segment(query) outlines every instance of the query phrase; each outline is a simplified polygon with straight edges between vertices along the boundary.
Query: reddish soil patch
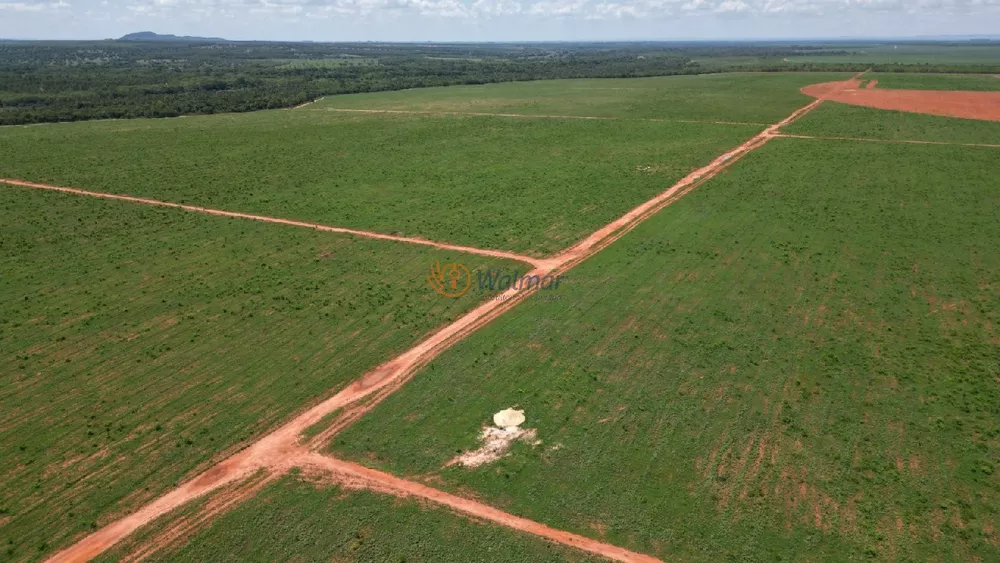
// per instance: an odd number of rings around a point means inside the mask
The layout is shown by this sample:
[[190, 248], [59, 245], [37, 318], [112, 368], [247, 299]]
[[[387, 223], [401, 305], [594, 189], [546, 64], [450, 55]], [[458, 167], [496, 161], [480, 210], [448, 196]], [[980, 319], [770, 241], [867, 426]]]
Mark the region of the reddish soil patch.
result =
[[847, 88], [837, 88], [845, 83], [836, 82], [811, 85], [801, 89], [802, 92], [813, 97], [853, 105], [883, 109], [952, 117], [993, 121], [1000, 121], [1000, 92], [934, 91], [857, 88], [857, 84]]
[[866, 84], [866, 89], [873, 89], [877, 86], [878, 82], [878, 80], [872, 80]]

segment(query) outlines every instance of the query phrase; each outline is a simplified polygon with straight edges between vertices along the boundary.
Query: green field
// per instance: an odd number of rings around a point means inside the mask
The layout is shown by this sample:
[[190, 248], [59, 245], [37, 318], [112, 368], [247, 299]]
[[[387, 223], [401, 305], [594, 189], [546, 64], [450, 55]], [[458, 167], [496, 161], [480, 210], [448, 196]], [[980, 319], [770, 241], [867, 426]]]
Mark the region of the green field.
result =
[[[557, 301], [530, 300], [450, 349], [333, 442], [333, 453], [467, 494], [522, 516], [670, 560], [996, 560], [1000, 511], [1000, 331], [1000, 194], [995, 183], [1000, 167], [995, 149], [777, 139], [638, 227], [634, 232], [578, 267]], [[478, 431], [497, 410], [522, 407], [541, 444], [516, 444], [510, 456], [477, 469], [443, 467], [456, 453], [476, 448]]]
[[[534, 295], [452, 346], [323, 448], [333, 455], [377, 467], [551, 526], [672, 561], [1000, 560], [1000, 148], [775, 138], [564, 275], [559, 290]], [[41, 559], [191, 478], [450, 322], [485, 297], [475, 290], [454, 301], [434, 293], [425, 280], [432, 264], [460, 261], [471, 269], [525, 269], [525, 265], [408, 245], [0, 184], [0, 256], [9, 266], [0, 282], [0, 561]], [[0, 176], [539, 255], [562, 250], [810, 101], [798, 88], [851, 76], [831, 73], [736, 74], [501, 83], [330, 97], [304, 109], [152, 120], [111, 121], [0, 128]], [[508, 561], [591, 560], [580, 552], [415, 500], [344, 489], [295, 471], [172, 541], [156, 560]], [[1000, 145], [1000, 123], [892, 112], [827, 102], [784, 130], [797, 135]], [[478, 448], [478, 435], [496, 411], [522, 407], [540, 443], [517, 442], [507, 457], [475, 469], [447, 465], [456, 455]], [[224, 487], [152, 523], [102, 556], [119, 561], [237, 489]], [[865, 74], [885, 88], [927, 88], [979, 83], [985, 76]], [[919, 56], [919, 46], [910, 45], [864, 53], [881, 57]], [[979, 47], [957, 48], [940, 60], [985, 57]], [[336, 109], [413, 111], [427, 114], [363, 113]], [[535, 117], [473, 116], [454, 113], [517, 113]], [[681, 120], [750, 122], [745, 125], [690, 123]]]
[[[253, 498], [215, 520], [179, 545], [173, 543], [166, 551], [154, 553], [154, 559], [183, 562], [220, 561], [246, 562], [301, 561], [395, 561], [439, 563], [449, 562], [604, 561], [576, 550], [551, 544], [545, 540], [457, 515], [444, 509], [364, 491], [348, 491], [337, 486], [312, 483], [290, 475], [268, 486]], [[147, 538], [140, 534], [112, 550], [102, 560], [115, 562], [142, 546]], [[157, 521], [156, 529], [165, 529], [169, 522]]]
[[672, 185], [689, 172], [757, 133], [760, 127], [677, 123], [390, 115], [356, 115], [319, 111], [297, 110], [153, 120], [91, 122], [0, 129], [0, 176], [275, 216], [543, 255], [560, 250]]
[[1000, 45], [890, 44], [830, 45], [831, 51], [849, 50], [850, 54], [808, 54], [790, 59], [795, 62], [879, 64], [938, 65], [951, 64], [970, 65], [974, 64], [996, 66], [1000, 60]]
[[0, 256], [9, 266], [0, 282], [0, 454], [0, 559], [34, 559], [154, 498], [185, 477], [199, 471], [410, 346], [433, 329], [455, 319], [483, 295], [473, 291], [454, 301], [431, 291], [425, 277], [432, 262], [461, 260], [468, 266], [502, 267], [500, 262], [418, 246], [351, 238], [312, 231], [0, 185]]
[[309, 108], [314, 111], [325, 108], [370, 109], [442, 112], [516, 113], [522, 114], [735, 121], [770, 124], [779, 121], [798, 108], [810, 102], [811, 98], [800, 93], [799, 88], [807, 85], [849, 78], [848, 73], [769, 73], [765, 74], [733, 73], [695, 76], [679, 76], [631, 79], [587, 79], [507, 83], [470, 86], [459, 86], [367, 94], [330, 96]]
[[1000, 144], [1000, 123], [995, 122], [945, 117], [876, 109], [831, 102], [827, 102], [783, 130], [787, 133], [816, 136], [866, 138], [890, 140], [914, 140], [959, 143]]
[[878, 79], [878, 88], [893, 89], [942, 90], [975, 91], [993, 91], [1000, 90], [1000, 78], [992, 74], [928, 74], [906, 73], [867, 73], [865, 79]]

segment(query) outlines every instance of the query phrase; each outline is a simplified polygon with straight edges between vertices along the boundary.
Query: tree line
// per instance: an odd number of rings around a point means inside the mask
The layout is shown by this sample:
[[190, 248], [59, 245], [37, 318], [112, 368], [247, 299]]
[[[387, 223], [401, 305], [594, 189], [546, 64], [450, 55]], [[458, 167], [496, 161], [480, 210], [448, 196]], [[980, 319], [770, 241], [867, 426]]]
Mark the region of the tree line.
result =
[[[103, 41], [97, 42], [0, 42], [0, 125], [115, 118], [160, 117], [260, 110], [294, 106], [325, 95], [381, 91], [436, 86], [566, 78], [616, 78], [694, 74], [729, 71], [864, 70], [866, 65], [795, 62], [795, 58], [822, 50], [824, 55], [848, 53], [827, 47], [787, 44], [761, 45], [729, 43], [421, 44], [224, 42], [220, 43]], [[903, 66], [883, 65], [878, 70], [907, 70]], [[742, 58], [738, 66], [724, 63], [733, 57]], [[932, 70], [941, 71], [950, 67], [935, 65]]]

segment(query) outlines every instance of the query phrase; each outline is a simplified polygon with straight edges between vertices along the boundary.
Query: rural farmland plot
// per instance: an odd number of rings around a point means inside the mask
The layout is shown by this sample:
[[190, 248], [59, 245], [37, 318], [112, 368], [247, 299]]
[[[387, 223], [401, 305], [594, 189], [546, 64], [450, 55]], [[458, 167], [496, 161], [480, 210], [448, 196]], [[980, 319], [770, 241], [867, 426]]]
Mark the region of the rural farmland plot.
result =
[[[991, 559], [997, 556], [999, 395], [997, 363], [1000, 253], [996, 249], [1000, 204], [993, 179], [999, 171], [996, 149], [835, 143], [780, 138], [670, 207], [574, 271], [559, 302], [531, 301], [457, 345], [332, 443], [333, 453], [472, 494], [533, 519], [667, 559], [777, 558], [792, 551], [813, 560], [841, 560], [846, 557]], [[525, 410], [541, 444], [515, 444], [508, 458], [474, 469], [446, 466], [455, 453], [476, 448], [478, 432], [493, 411], [513, 405]]]
[[[295, 412], [403, 350], [436, 326], [449, 322], [471, 306], [480, 295], [444, 300], [425, 285], [428, 264], [455, 261], [457, 254], [396, 243], [364, 240], [302, 230], [1, 186], [0, 205], [4, 234], [0, 248], [5, 263], [18, 265], [0, 284], [2, 299], [0, 377], [0, 420], [3, 527], [3, 549], [18, 558], [41, 556], [83, 532], [95, 529], [117, 514], [131, 511], [219, 456], [234, 451]], [[469, 261], [468, 267], [514, 268], [517, 263]]]
[[518, 120], [509, 118], [468, 116], [360, 115], [297, 110], [196, 117], [174, 120], [143, 120], [65, 124], [37, 127], [0, 129], [0, 176], [84, 189], [430, 239], [445, 242], [543, 255], [558, 251], [653, 196], [694, 169], [759, 132], [761, 126], [647, 122]]
[[[662, 78], [543, 81], [330, 97], [294, 110], [156, 120], [112, 121], [0, 129], [1, 257], [17, 267], [0, 282], [0, 448], [0, 553], [9, 559], [326, 560], [526, 561], [531, 560], [993, 560], [999, 556], [1000, 456], [999, 279], [1000, 200], [996, 191], [1000, 145], [994, 123], [882, 111], [812, 99], [798, 89], [822, 81], [831, 97], [871, 79], [837, 73], [740, 73]], [[548, 287], [482, 287], [483, 274], [559, 279]]]

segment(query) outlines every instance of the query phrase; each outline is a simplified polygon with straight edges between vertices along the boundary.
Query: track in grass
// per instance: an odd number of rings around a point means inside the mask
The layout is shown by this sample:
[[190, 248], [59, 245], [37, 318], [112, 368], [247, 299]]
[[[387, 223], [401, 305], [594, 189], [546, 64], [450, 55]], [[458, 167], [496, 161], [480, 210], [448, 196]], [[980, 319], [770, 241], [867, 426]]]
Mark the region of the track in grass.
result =
[[322, 108], [518, 114], [628, 118], [774, 123], [810, 101], [797, 89], [818, 82], [840, 80], [850, 77], [850, 73], [733, 73], [725, 74], [618, 79], [590, 79], [556, 80], [431, 88], [394, 92], [330, 96], [310, 109]]
[[[540, 119], [620, 120], [629, 118], [591, 116], [505, 113], [493, 113], [446, 111], [395, 110], [389, 109], [359, 109], [337, 108], [325, 108], [317, 111], [369, 114], [386, 114], [448, 116], [500, 117]], [[692, 123], [724, 125], [766, 126], [766, 123], [725, 121], [645, 118], [631, 118], [640, 120], [657, 122]]]
[[[1000, 337], [1000, 255], [994, 242], [1000, 235], [996, 151], [962, 147], [865, 143], [823, 143], [777, 138], [574, 270], [574, 284], [557, 302], [529, 301], [435, 359], [420, 374], [333, 440], [333, 454], [469, 495], [528, 518], [643, 553], [692, 560], [804, 558], [837, 561], [851, 558], [988, 560], [996, 557], [1000, 400], [996, 353]], [[516, 444], [509, 457], [474, 470], [445, 466], [457, 453], [477, 448], [477, 435], [495, 411], [514, 405], [524, 409], [541, 445]]]
[[442, 250], [466, 253], [501, 259], [518, 261], [535, 265], [536, 259], [526, 256], [501, 251], [454, 245], [415, 238], [390, 235], [380, 233], [335, 227], [266, 216], [254, 215], [160, 201], [146, 198], [139, 198], [35, 183], [22, 180], [0, 178], [0, 184], [7, 184], [13, 186], [45, 190], [77, 195], [122, 201], [147, 205], [180, 209], [186, 211], [231, 218], [246, 219], [268, 223], [305, 228], [326, 232], [349, 235], [359, 237], [427, 246]]
[[913, 144], [926, 145], [959, 146], [970, 147], [1000, 148], [1000, 144], [965, 143], [943, 142], [922, 140], [902, 139], [897, 139], [893, 140], [883, 139], [851, 137], [831, 137], [785, 134], [781, 134], [777, 137], [815, 140], [838, 141], [872, 142], [881, 143]]

